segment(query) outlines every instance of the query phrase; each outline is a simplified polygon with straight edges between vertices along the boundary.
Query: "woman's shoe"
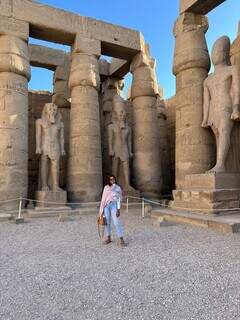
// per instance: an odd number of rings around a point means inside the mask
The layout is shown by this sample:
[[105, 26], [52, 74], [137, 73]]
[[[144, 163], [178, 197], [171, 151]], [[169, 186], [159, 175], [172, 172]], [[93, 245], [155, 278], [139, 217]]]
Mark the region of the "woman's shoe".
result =
[[106, 245], [111, 243], [112, 241], [111, 240], [111, 236], [108, 236], [105, 242], [103, 243], [106, 244]]

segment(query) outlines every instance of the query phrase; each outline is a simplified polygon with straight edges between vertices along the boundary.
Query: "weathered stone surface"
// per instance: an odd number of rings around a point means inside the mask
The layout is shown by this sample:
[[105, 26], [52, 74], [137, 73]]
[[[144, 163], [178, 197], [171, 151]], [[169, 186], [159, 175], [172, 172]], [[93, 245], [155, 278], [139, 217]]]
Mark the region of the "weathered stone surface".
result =
[[33, 66], [46, 68], [54, 71], [58, 66], [63, 66], [64, 64], [65, 55], [66, 55], [62, 50], [58, 50], [39, 45], [29, 45], [30, 61], [31, 65]]
[[71, 106], [69, 143], [70, 141], [68, 168], [68, 186], [69, 196], [72, 201], [95, 201], [99, 199], [102, 189], [102, 165], [101, 144], [100, 125], [99, 102], [98, 91], [100, 79], [99, 77], [98, 60], [95, 55], [90, 55], [86, 53], [73, 53], [69, 84], [71, 91]]
[[114, 58], [112, 58], [109, 70], [109, 74], [111, 77], [122, 78], [129, 72], [130, 68], [130, 61]]
[[184, 179], [187, 174], [193, 174], [202, 173], [209, 170], [214, 160], [214, 142], [210, 132], [201, 128], [202, 118], [203, 92], [203, 82], [207, 76], [210, 65], [210, 61], [205, 36], [208, 26], [207, 20], [204, 16], [187, 13], [180, 16], [175, 25], [174, 32], [176, 39], [174, 61], [173, 71], [176, 76], [176, 89], [177, 91], [175, 99], [176, 103], [176, 185], [178, 189], [184, 186]]
[[[0, 0], [1, 15], [4, 16], [11, 17], [12, 15], [12, 0]], [[1, 18], [2, 20], [2, 17]]]
[[[29, 34], [29, 24], [26, 22], [12, 18], [5, 17], [1, 15], [0, 24], [0, 34], [3, 35], [10, 35], [18, 37], [22, 39], [23, 40], [28, 40]], [[0, 5], [1, 7], [1, 3], [0, 1]], [[1, 13], [2, 15], [2, 10]]]
[[211, 128], [215, 136], [216, 142], [216, 165], [209, 171], [218, 172], [226, 172], [226, 162], [231, 142], [231, 134], [233, 129], [234, 123], [233, 121], [240, 121], [240, 79], [238, 67], [229, 64], [230, 58], [230, 39], [224, 35], [216, 41], [213, 47], [212, 54], [212, 59], [215, 69], [213, 73], [208, 76], [204, 83], [204, 93], [203, 118], [202, 127], [207, 128]]
[[36, 206], [39, 207], [63, 207], [67, 202], [67, 192], [62, 190], [63, 191], [37, 191], [36, 194]]
[[134, 156], [133, 161], [134, 183], [134, 187], [147, 196], [159, 197], [162, 187], [161, 161], [160, 157], [157, 109], [158, 84], [155, 70], [156, 64], [155, 60], [151, 57], [148, 45], [145, 45], [144, 50], [135, 56], [130, 67], [130, 70], [133, 75], [133, 81], [131, 89], [133, 124], [133, 150]]
[[30, 79], [31, 73], [29, 62], [28, 46], [26, 42], [14, 36], [2, 35], [0, 38], [0, 72], [11, 72], [22, 75], [28, 79]]
[[[28, 162], [28, 106], [27, 79], [30, 79], [30, 69], [27, 44], [24, 40], [12, 35], [12, 24], [8, 25], [6, 21], [9, 32], [0, 35], [0, 124], [1, 137], [0, 152], [0, 200], [13, 199], [27, 196], [28, 182], [28, 176], [27, 172]], [[18, 202], [10, 202], [2, 206], [8, 209], [16, 209], [18, 206]]]
[[98, 60], [93, 54], [92, 56], [87, 54], [81, 53], [74, 53], [73, 56], [72, 60], [71, 71], [69, 81], [69, 87], [72, 88], [78, 86], [92, 86], [96, 88], [99, 88], [100, 82], [99, 69]]
[[80, 34], [77, 34], [73, 45], [72, 47], [72, 51], [75, 53], [79, 53], [83, 52], [87, 54], [99, 56], [101, 55], [101, 41], [95, 39], [83, 38], [85, 37]]
[[227, 189], [240, 188], [240, 174], [228, 173], [216, 173], [212, 172], [212, 173], [199, 174], [187, 175], [185, 178], [185, 184], [186, 188], [191, 189], [189, 188], [196, 189]]
[[[25, 77], [14, 73], [6, 72], [0, 72], [0, 130], [1, 134], [0, 153], [0, 200], [11, 199], [27, 196], [28, 182], [28, 175], [27, 171], [28, 167], [28, 103], [27, 80]], [[7, 204], [7, 208], [16, 208], [19, 203], [12, 203]]]
[[114, 25], [90, 18], [84, 17], [45, 5], [27, 0], [13, 0], [13, 17], [17, 19], [31, 23], [31, 36], [43, 39], [44, 40], [53, 41], [71, 45], [73, 42], [76, 33], [80, 33], [83, 37], [90, 38], [102, 41], [102, 53], [107, 54], [121, 58], [128, 58], [133, 57], [136, 53], [142, 49], [142, 37], [140, 33], [136, 31]]
[[186, 11], [187, 11], [200, 14], [206, 14], [218, 6], [226, 0], [180, 0], [180, 12], [183, 13]]
[[161, 169], [159, 149], [159, 141], [157, 121], [156, 98], [148, 96], [144, 96], [133, 99], [133, 130], [134, 152], [133, 166], [134, 174], [134, 183], [135, 187], [145, 194], [151, 196], [155, 195], [156, 196], [160, 194], [162, 185], [161, 176]]
[[207, 213], [225, 213], [229, 210], [235, 209], [239, 208], [240, 192], [240, 174], [218, 173], [208, 173], [206, 174], [201, 174], [187, 175], [185, 179], [185, 189], [178, 189], [173, 192], [174, 200], [173, 207], [177, 208], [181, 208], [184, 210], [188, 209], [192, 211], [195, 211]]
[[133, 75], [133, 84], [131, 90], [131, 98], [133, 99], [140, 96], [153, 96], [157, 94], [158, 92], [158, 85], [156, 80], [155, 65], [155, 61], [150, 57], [148, 52], [139, 52], [133, 60], [130, 69]]

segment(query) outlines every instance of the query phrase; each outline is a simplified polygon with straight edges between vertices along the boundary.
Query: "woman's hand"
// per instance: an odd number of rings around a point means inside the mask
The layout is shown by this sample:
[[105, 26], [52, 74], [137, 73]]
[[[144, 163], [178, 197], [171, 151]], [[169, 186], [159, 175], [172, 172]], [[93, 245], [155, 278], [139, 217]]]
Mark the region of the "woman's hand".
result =
[[118, 209], [116, 215], [118, 217], [120, 217], [120, 209]]

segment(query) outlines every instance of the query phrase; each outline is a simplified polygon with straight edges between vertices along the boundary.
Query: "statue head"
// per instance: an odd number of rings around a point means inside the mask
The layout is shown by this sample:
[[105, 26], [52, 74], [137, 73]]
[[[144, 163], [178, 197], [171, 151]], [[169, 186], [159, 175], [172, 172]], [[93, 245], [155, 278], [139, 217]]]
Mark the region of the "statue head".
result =
[[229, 37], [225, 36], [222, 36], [215, 42], [212, 50], [212, 61], [215, 66], [221, 64], [230, 64], [230, 49], [231, 43]]
[[56, 104], [52, 103], [46, 103], [44, 106], [42, 113], [42, 119], [46, 121], [51, 124], [53, 124], [59, 121], [61, 121], [61, 114], [59, 113], [58, 106]]
[[119, 121], [117, 122], [124, 123], [126, 122], [126, 114], [125, 105], [125, 101], [121, 96], [117, 95], [115, 95], [113, 99], [113, 110], [115, 114], [115, 119]]

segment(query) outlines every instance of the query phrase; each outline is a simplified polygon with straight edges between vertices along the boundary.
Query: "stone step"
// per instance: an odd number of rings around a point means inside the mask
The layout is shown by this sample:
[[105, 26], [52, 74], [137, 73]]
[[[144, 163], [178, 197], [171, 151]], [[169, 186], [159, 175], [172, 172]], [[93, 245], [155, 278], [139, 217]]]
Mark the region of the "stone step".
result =
[[224, 233], [236, 233], [240, 231], [240, 210], [234, 214], [231, 214], [222, 216], [218, 216], [210, 214], [204, 214], [179, 211], [172, 210], [172, 209], [167, 208], [165, 209], [154, 209], [151, 214], [152, 219], [162, 221], [162, 217], [166, 221], [178, 224], [186, 224], [195, 226], [207, 229], [212, 229]]
[[12, 214], [6, 213], [0, 213], [0, 222], [3, 222], [8, 221], [12, 219]]
[[39, 208], [36, 210], [37, 209], [27, 210], [27, 211], [25, 215], [26, 218], [41, 218], [54, 217], [58, 217], [63, 214], [67, 214], [66, 213], [70, 216], [79, 215], [98, 214], [98, 210], [94, 208], [82, 208], [72, 209], [69, 207], [63, 207], [59, 208]]

